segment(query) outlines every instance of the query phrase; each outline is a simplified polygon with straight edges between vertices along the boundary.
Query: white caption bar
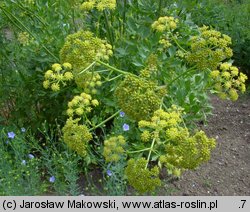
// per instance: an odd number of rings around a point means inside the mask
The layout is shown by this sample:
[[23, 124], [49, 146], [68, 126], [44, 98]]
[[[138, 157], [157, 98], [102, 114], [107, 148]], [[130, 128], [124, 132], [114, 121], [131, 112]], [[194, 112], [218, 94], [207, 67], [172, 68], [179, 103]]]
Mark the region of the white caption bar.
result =
[[243, 211], [250, 211], [250, 196], [212, 196], [214, 197], [198, 196], [157, 196], [159, 197], [145, 196], [141, 197], [137, 196], [107, 197], [103, 196], [88, 196], [70, 197], [62, 196], [64, 197], [54, 196], [26, 196], [24, 197], [0, 197], [0, 212], [5, 211], [23, 211], [27, 212], [40, 211], [52, 212], [71, 211], [116, 211], [120, 212], [135, 211], [168, 211], [172, 212], [185, 211], [215, 211], [213, 212], [222, 211]]

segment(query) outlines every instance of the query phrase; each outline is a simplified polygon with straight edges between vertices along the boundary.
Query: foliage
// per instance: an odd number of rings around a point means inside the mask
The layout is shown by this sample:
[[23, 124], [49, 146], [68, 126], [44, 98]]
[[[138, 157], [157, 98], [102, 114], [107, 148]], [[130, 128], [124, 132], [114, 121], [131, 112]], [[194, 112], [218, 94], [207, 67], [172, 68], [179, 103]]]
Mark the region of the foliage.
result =
[[1, 131], [0, 152], [3, 158], [0, 164], [1, 171], [0, 176], [0, 195], [33, 195], [52, 194], [55, 192], [60, 195], [70, 194], [71, 195], [77, 195], [81, 192], [78, 186], [79, 174], [79, 169], [78, 165], [80, 157], [68, 150], [64, 146], [56, 144], [55, 140], [57, 136], [53, 133], [49, 134], [49, 129], [44, 125], [43, 134], [44, 132], [44, 139], [41, 144], [29, 131], [24, 128], [20, 130], [13, 128], [8, 132], [6, 128], [2, 129]]
[[25, 138], [25, 133], [20, 130], [16, 134], [13, 132], [7, 132], [2, 130], [1, 133], [0, 148], [0, 152], [2, 159], [0, 163], [0, 170], [1, 168], [0, 177], [0, 194], [3, 195], [40, 195], [44, 192], [46, 192], [48, 186], [47, 183], [41, 183], [41, 179], [44, 177], [45, 173], [41, 172], [42, 164], [40, 159], [34, 157], [31, 153], [31, 147], [27, 145], [27, 142]]
[[1, 18], [0, 25], [0, 41], [1, 45], [0, 54], [0, 60], [1, 70], [0, 74], [1, 86], [0, 92], [1, 96], [0, 105], [5, 108], [7, 103], [12, 106], [5, 109], [8, 115], [7, 120], [5, 116], [1, 115], [5, 122], [14, 123], [20, 126], [32, 126], [34, 131], [46, 120], [51, 123], [58, 117], [62, 115], [59, 109], [63, 103], [63, 96], [61, 96], [60, 103], [54, 98], [55, 93], [48, 96], [39, 82], [43, 77], [43, 70], [49, 67], [49, 64], [54, 61], [57, 62], [58, 54], [57, 49], [61, 47], [65, 39], [58, 39], [58, 35], [66, 36], [72, 29], [72, 14], [65, 13], [65, 11], [71, 11], [72, 5], [61, 1], [52, 2], [43, 0], [37, 1], [1, 1], [0, 8], [0, 14]]
[[[117, 195], [125, 195], [127, 182], [141, 193], [151, 192], [161, 185], [160, 174], [164, 166], [167, 170], [168, 174], [179, 177], [184, 170], [197, 168], [200, 164], [209, 160], [212, 149], [215, 148], [215, 140], [207, 137], [203, 131], [194, 130], [196, 122], [203, 120], [212, 112], [208, 96], [209, 92], [217, 94], [224, 99], [237, 100], [239, 92], [245, 93], [247, 76], [232, 64], [231, 38], [210, 26], [199, 27], [192, 22], [189, 14], [181, 11], [173, 4], [169, 6], [162, 1], [108, 1], [104, 0], [74, 1], [56, 1], [52, 4], [45, 0], [37, 1], [3, 1], [0, 5], [0, 11], [4, 18], [0, 23], [1, 31], [6, 31], [12, 35], [1, 34], [0, 42], [5, 45], [1, 53], [1, 70], [2, 89], [1, 107], [6, 108], [7, 113], [4, 117], [5, 124], [16, 124], [20, 126], [31, 126], [31, 136], [21, 138], [32, 141], [16, 148], [14, 155], [22, 153], [22, 157], [32, 152], [34, 162], [24, 167], [33, 170], [43, 170], [44, 175], [33, 175], [34, 182], [43, 181], [46, 177], [51, 189], [58, 194], [67, 194], [76, 195], [80, 193], [77, 183], [83, 171], [87, 176], [92, 167], [102, 168], [108, 194]], [[11, 162], [4, 170], [10, 167], [18, 173], [23, 171], [16, 164], [20, 163], [21, 158], [15, 158], [14, 166]], [[14, 153], [5, 147], [1, 149], [8, 159]], [[42, 192], [34, 188], [35, 194]], [[16, 182], [21, 185], [26, 183], [25, 178], [24, 182]], [[83, 167], [80, 172], [79, 165]], [[12, 193], [7, 190], [5, 194]], [[5, 95], [8, 89], [9, 95]], [[0, 179], [6, 179], [2, 175]]]

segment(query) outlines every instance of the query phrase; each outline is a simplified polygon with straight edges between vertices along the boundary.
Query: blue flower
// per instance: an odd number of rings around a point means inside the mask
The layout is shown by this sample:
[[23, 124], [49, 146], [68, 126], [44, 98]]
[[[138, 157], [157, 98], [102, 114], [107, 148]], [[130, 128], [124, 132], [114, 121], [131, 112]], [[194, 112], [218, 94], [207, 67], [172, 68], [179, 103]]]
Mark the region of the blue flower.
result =
[[128, 131], [129, 129], [129, 125], [127, 124], [123, 124], [123, 131]]
[[22, 165], [26, 165], [26, 160], [22, 160]]
[[52, 176], [49, 178], [49, 182], [54, 183], [55, 182], [55, 178], [56, 177]]
[[34, 159], [35, 156], [32, 154], [28, 154], [29, 159]]
[[14, 138], [16, 134], [13, 132], [8, 132], [8, 138], [14, 139]]
[[112, 171], [111, 170], [107, 170], [107, 174], [108, 176], [112, 176]]
[[27, 131], [26, 130], [23, 126], [21, 129], [21, 133], [22, 131], [23, 133]]
[[120, 117], [124, 117], [125, 115], [125, 114], [122, 110], [120, 113]]

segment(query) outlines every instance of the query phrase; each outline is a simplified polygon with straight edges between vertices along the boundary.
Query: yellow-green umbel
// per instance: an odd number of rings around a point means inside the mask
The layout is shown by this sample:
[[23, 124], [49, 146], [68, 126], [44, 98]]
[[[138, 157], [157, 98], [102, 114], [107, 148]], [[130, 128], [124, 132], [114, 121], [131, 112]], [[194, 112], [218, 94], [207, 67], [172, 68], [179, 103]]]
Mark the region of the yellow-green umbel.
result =
[[142, 119], [149, 119], [155, 110], [156, 110], [160, 107], [162, 95], [160, 92], [156, 92], [156, 83], [131, 75], [127, 75], [123, 81], [119, 84], [115, 92], [115, 96], [120, 107], [131, 119], [138, 121]]

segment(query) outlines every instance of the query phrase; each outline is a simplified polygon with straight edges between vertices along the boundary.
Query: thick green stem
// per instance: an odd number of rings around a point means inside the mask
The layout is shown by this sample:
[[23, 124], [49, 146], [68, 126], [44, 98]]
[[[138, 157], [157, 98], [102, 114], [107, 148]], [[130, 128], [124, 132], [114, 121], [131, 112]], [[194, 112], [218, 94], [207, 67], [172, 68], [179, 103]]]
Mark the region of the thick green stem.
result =
[[170, 82], [166, 85], [160, 86], [155, 89], [158, 90], [171, 86], [176, 80], [177, 80], [184, 76], [190, 72], [197, 69], [195, 68], [197, 67], [193, 67], [189, 69], [175, 78]]
[[110, 120], [119, 114], [122, 110], [117, 111], [115, 114], [114, 114], [103, 121], [89, 130], [90, 131], [92, 131], [103, 125]]
[[126, 75], [127, 74], [131, 74], [131, 73], [124, 71], [121, 70], [109, 65], [109, 64], [103, 62], [99, 60], [96, 61], [96, 62], [104, 66], [109, 69], [122, 74]]
[[147, 165], [146, 163], [145, 170], [147, 168], [150, 160], [151, 154], [153, 150], [154, 145], [156, 140], [156, 138], [154, 138], [151, 145], [149, 153], [147, 159]]
[[109, 70], [98, 70], [100, 71], [95, 71], [96, 73], [100, 73], [109, 72]]
[[143, 149], [134, 151], [129, 151], [126, 153], [131, 154], [147, 151], [151, 149], [152, 148], [147, 148]]
[[186, 53], [188, 51], [184, 49], [179, 43], [173, 35], [171, 32], [172, 41], [173, 40], [180, 49]]
[[77, 74], [79, 75], [85, 72], [91, 68], [91, 67], [95, 65], [96, 61], [95, 61], [92, 63], [83, 70]]
[[121, 74], [117, 76], [110, 79], [108, 79], [104, 82], [110, 82], [117, 79], [118, 78], [124, 75]]
[[196, 67], [193, 67], [189, 69], [183, 73], [178, 76], [169, 83], [168, 82], [168, 86], [172, 85], [175, 81], [186, 75], [192, 71], [196, 70]]

